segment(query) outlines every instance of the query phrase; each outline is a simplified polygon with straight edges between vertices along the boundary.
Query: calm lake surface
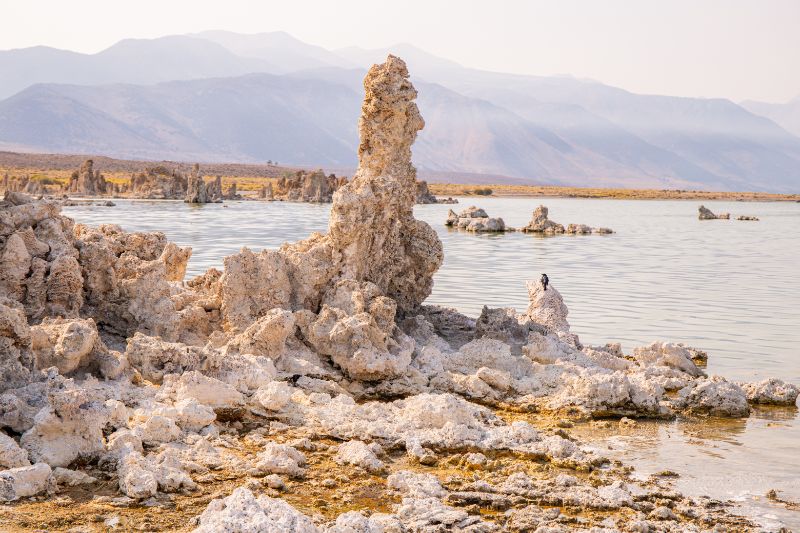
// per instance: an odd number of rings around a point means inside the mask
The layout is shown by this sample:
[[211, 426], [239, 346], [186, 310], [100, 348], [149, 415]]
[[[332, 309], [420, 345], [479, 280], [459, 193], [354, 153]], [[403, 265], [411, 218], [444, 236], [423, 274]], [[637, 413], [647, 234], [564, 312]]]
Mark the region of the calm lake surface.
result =
[[[656, 340], [682, 342], [709, 351], [708, 372], [737, 380], [758, 380], [772, 376], [800, 384], [800, 203], [705, 202], [715, 212], [759, 216], [760, 222], [728, 220], [698, 221], [696, 201], [648, 201], [514, 198], [460, 198], [460, 205], [420, 205], [415, 208], [416, 216], [434, 226], [444, 243], [445, 259], [427, 303], [446, 305], [476, 317], [483, 306], [527, 308], [526, 282], [546, 273], [569, 307], [571, 328], [586, 343], [622, 342], [624, 350]], [[781, 524], [800, 529], [800, 512], [790, 512], [764, 499], [766, 491], [776, 489], [783, 498], [800, 502], [800, 425], [796, 409], [760, 409], [746, 420], [703, 422], [642, 423], [632, 430], [614, 430], [605, 434], [576, 427], [576, 432], [609, 455], [622, 458], [644, 475], [670, 468], [680, 474], [675, 486], [684, 492], [740, 502], [743, 511], [771, 529]], [[64, 213], [85, 224], [115, 223], [130, 231], [163, 231], [171, 241], [194, 248], [186, 277], [199, 274], [211, 267], [222, 268], [222, 258], [246, 246], [254, 249], [273, 248], [327, 229], [328, 205], [245, 202], [192, 206], [179, 202], [116, 200], [116, 207], [84, 206], [65, 207]], [[449, 207], [458, 211], [474, 203], [516, 228], [526, 225], [535, 206], [546, 203], [553, 221], [611, 227], [616, 233], [606, 236], [566, 236], [543, 238], [519, 233], [475, 235], [443, 226]]]

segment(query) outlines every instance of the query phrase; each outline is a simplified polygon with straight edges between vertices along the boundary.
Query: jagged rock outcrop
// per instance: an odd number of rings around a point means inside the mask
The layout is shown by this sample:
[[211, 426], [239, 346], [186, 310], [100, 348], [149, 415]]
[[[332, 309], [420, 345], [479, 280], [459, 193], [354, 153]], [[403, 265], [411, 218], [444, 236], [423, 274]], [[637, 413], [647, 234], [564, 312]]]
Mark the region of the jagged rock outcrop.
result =
[[326, 176], [321, 169], [313, 172], [303, 171], [297, 171], [293, 175], [283, 176], [277, 180], [273, 195], [274, 199], [297, 202], [326, 203], [332, 202], [334, 192], [347, 183], [347, 179], [343, 177], [338, 178], [333, 174]]
[[128, 196], [151, 199], [169, 199], [184, 200], [187, 194], [189, 178], [180, 172], [161, 166], [148, 167], [144, 172], [132, 175], [125, 190]]
[[273, 189], [272, 182], [269, 182], [263, 186], [259, 190], [259, 198], [264, 200], [271, 201], [275, 200]]
[[[216, 192], [222, 187], [217, 176], [217, 181], [207, 183], [201, 175], [199, 165], [195, 164], [191, 173], [187, 179], [187, 190], [184, 202], [193, 204], [214, 203], [220, 203], [224, 200], [221, 195]], [[237, 195], [234, 187], [234, 195], [240, 199], [241, 197]]]
[[520, 231], [532, 233], [555, 234], [560, 234], [565, 232], [564, 226], [548, 219], [549, 212], [547, 207], [543, 205], [539, 205], [534, 211], [530, 222], [524, 227]]
[[99, 171], [93, 169], [93, 160], [87, 159], [76, 172], [72, 173], [67, 189], [71, 193], [90, 195], [102, 195], [112, 192], [112, 186], [105, 179]]
[[718, 215], [714, 214], [711, 210], [702, 205], [698, 209], [698, 216], [699, 220], [730, 219], [730, 213], [722, 213]]
[[445, 223], [446, 226], [473, 232], [496, 232], [515, 231], [514, 228], [507, 227], [502, 218], [495, 218], [489, 217], [485, 211], [475, 206], [470, 206], [457, 215], [452, 209], [448, 211], [448, 216]]
[[315, 235], [304, 241], [283, 247], [278, 251], [266, 251], [256, 254], [248, 250], [225, 259], [225, 272], [220, 280], [223, 320], [228, 328], [240, 328], [275, 307], [290, 309], [306, 309], [316, 313], [327, 293], [334, 290], [340, 281], [370, 282], [376, 286], [380, 294], [394, 300], [399, 313], [409, 312], [420, 304], [432, 290], [432, 276], [442, 262], [442, 246], [434, 230], [425, 223], [414, 219], [412, 212], [416, 193], [415, 169], [411, 164], [411, 145], [424, 124], [414, 101], [416, 92], [408, 79], [408, 72], [403, 61], [392, 56], [384, 64], [373, 67], [365, 79], [366, 95], [359, 124], [361, 137], [359, 167], [352, 181], [339, 188], [334, 195], [327, 235]]

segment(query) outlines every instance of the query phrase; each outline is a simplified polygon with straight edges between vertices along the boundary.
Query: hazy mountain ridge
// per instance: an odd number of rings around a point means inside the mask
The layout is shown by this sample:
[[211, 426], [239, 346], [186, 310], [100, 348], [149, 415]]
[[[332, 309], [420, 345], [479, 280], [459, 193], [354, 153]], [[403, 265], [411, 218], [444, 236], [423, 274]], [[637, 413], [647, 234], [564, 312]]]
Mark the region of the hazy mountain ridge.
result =
[[798, 96], [786, 103], [780, 104], [761, 102], [749, 100], [740, 103], [741, 106], [754, 113], [765, 117], [775, 122], [794, 135], [800, 136], [800, 94]]
[[[67, 69], [70, 76], [81, 74], [81, 85], [97, 76], [112, 82], [146, 69], [141, 66], [166, 45], [170, 50], [139, 85], [98, 85], [90, 87], [56, 84], [34, 85], [0, 103], [0, 142], [45, 151], [97, 152], [122, 157], [254, 162], [270, 159], [289, 164], [353, 167], [357, 142], [356, 124], [365, 65], [382, 59], [388, 50], [342, 49], [333, 52], [307, 44], [281, 32], [246, 36], [221, 31], [149, 41], [123, 41], [93, 57], [48, 49], [45, 55], [69, 58], [61, 66], [94, 58], [89, 67]], [[469, 69], [406, 44], [390, 48], [407, 61], [420, 94], [419, 105], [427, 124], [414, 148], [414, 160], [423, 170], [490, 174], [524, 178], [531, 182], [589, 186], [791, 191], [800, 190], [800, 140], [770, 120], [723, 99], [700, 99], [639, 95], [591, 81], [565, 77], [522, 76]], [[189, 81], [173, 81], [144, 86], [170, 74]], [[114, 68], [95, 70], [103, 61], [113, 57]], [[66, 76], [63, 68], [52, 71], [55, 82]], [[199, 55], [203, 56], [173, 68], [169, 65]], [[9, 52], [0, 52], [0, 66], [7, 64]], [[9, 79], [1, 75], [0, 95]]]

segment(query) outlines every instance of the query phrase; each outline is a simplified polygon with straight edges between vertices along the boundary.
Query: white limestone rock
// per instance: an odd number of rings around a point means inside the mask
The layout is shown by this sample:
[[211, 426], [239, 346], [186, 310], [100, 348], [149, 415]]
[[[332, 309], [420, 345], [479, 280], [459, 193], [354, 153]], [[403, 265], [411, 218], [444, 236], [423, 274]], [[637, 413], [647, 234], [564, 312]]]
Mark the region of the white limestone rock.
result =
[[677, 406], [692, 414], [706, 414], [714, 416], [737, 417], [747, 416], [750, 410], [745, 391], [737, 384], [730, 382], [719, 376], [713, 376], [708, 378], [696, 380], [679, 391], [678, 397], [675, 401]]
[[634, 348], [633, 352], [633, 356], [643, 365], [667, 366], [688, 374], [693, 377], [698, 377], [705, 376], [704, 372], [698, 368], [692, 359], [692, 353], [685, 347], [677, 344], [660, 342], [654, 342], [647, 346]]
[[60, 486], [74, 486], [92, 484], [98, 481], [96, 478], [83, 472], [60, 467], [56, 467], [53, 471], [53, 476], [56, 483]]
[[780, 405], [795, 406], [800, 392], [800, 388], [794, 385], [775, 378], [770, 378], [759, 382], [745, 383], [738, 383], [744, 391], [749, 402], [755, 404]]
[[191, 370], [180, 375], [174, 374], [165, 375], [161, 394], [166, 397], [170, 397], [177, 402], [187, 399], [193, 399], [199, 403], [215, 409], [241, 407], [244, 403], [244, 396], [232, 386], [219, 380]]
[[193, 533], [320, 533], [320, 531], [310, 518], [298, 511], [284, 500], [261, 496], [257, 497], [250, 491], [243, 486], [233, 491], [231, 495], [223, 499], [216, 499], [210, 502], [199, 518], [199, 525]]
[[255, 392], [252, 399], [267, 410], [274, 411], [279, 411], [287, 405], [292, 395], [293, 389], [288, 383], [281, 381], [273, 381]]
[[40, 462], [30, 466], [24, 466], [0, 471], [0, 501], [13, 501], [22, 498], [36, 495], [49, 490], [52, 488], [52, 472], [50, 466], [45, 463]]
[[28, 453], [18, 445], [16, 441], [0, 430], [0, 468], [13, 468], [29, 466]]
[[262, 473], [286, 474], [288, 475], [298, 477], [303, 475], [305, 471], [304, 467], [306, 463], [305, 455], [291, 446], [270, 441], [266, 445], [263, 451], [257, 454], [257, 462], [255, 466], [256, 470]]
[[402, 470], [390, 475], [387, 479], [387, 487], [400, 493], [405, 497], [418, 498], [443, 498], [447, 493], [435, 475], [424, 473], [418, 473]]
[[339, 445], [334, 460], [337, 464], [346, 465], [358, 466], [369, 472], [374, 473], [382, 472], [385, 468], [385, 464], [378, 457], [372, 448], [362, 441], [356, 440], [352, 440]]

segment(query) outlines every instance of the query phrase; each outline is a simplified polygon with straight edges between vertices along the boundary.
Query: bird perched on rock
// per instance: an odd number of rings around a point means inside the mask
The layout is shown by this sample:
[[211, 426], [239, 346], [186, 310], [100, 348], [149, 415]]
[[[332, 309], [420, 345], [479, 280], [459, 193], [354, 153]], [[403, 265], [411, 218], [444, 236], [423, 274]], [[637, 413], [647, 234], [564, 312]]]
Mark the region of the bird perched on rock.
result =
[[541, 283], [545, 291], [547, 290], [547, 287], [549, 283], [549, 279], [547, 275], [543, 273], [541, 276]]

